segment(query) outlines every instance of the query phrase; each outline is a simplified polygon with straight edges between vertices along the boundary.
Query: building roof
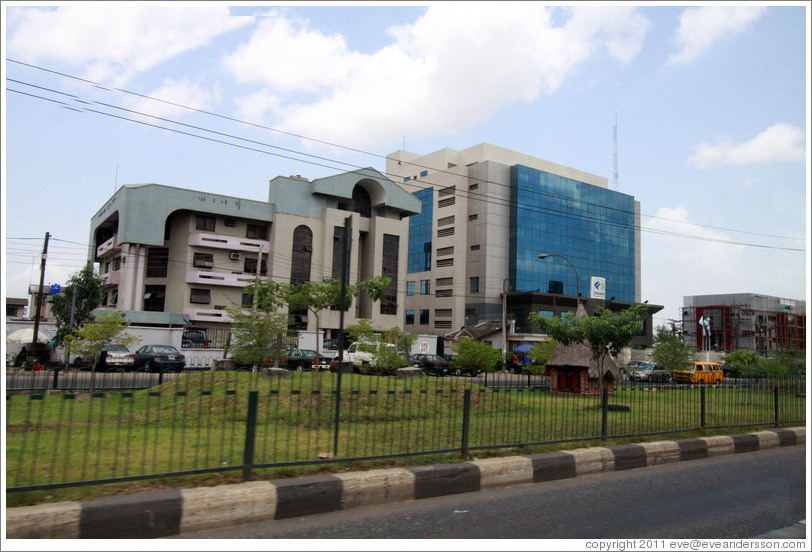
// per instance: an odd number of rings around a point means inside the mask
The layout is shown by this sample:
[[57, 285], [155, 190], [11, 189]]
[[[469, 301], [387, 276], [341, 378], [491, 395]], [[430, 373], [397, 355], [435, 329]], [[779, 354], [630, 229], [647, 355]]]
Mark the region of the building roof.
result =
[[483, 320], [475, 326], [464, 326], [457, 331], [448, 333], [443, 337], [455, 341], [463, 337], [470, 337], [474, 339], [479, 340], [490, 335], [501, 332], [503, 322], [495, 320]]

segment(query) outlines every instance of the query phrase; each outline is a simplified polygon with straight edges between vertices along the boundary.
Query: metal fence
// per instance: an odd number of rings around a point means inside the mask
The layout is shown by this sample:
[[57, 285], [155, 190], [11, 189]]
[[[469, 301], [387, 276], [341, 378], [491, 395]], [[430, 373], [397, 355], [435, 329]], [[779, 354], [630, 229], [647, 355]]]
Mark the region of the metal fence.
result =
[[211, 371], [176, 374], [7, 373], [6, 492], [12, 492], [238, 470], [247, 481], [256, 469], [455, 452], [464, 458], [475, 450], [671, 433], [705, 428], [774, 426], [806, 422], [805, 379], [759, 379], [714, 385], [617, 383], [612, 391], [595, 396], [551, 394], [545, 378], [492, 374], [475, 378], [425, 377], [400, 378], [311, 372], [280, 377], [248, 372]]

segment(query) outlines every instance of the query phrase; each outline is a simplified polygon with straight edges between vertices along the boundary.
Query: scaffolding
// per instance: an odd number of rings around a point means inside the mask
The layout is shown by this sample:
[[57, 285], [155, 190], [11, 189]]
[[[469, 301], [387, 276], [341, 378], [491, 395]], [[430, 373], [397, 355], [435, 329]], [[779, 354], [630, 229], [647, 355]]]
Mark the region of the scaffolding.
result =
[[[806, 327], [805, 302], [793, 301], [764, 296], [752, 295], [747, 303], [732, 303], [705, 301], [706, 304], [683, 307], [681, 311], [683, 339], [686, 345], [697, 349], [728, 353], [739, 349], [752, 350], [764, 356], [781, 349], [806, 351]], [[699, 322], [704, 318], [710, 321], [710, 339], [703, 339], [703, 329]], [[693, 298], [695, 303], [702, 302], [700, 296]]]

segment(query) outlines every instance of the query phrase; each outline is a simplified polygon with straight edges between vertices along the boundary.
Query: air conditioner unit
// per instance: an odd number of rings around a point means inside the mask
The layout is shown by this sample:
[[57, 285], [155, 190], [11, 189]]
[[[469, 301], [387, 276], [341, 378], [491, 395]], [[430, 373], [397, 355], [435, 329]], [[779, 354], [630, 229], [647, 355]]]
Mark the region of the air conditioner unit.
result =
[[240, 259], [240, 252], [232, 252], [229, 254], [229, 258], [234, 261], [236, 261]]

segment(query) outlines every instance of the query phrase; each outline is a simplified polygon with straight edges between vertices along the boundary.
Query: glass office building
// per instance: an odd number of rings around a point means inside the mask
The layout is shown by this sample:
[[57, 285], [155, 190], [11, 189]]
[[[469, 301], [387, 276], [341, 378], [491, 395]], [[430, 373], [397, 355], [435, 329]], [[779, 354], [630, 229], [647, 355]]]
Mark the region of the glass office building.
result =
[[[513, 165], [511, 169], [510, 233], [509, 248], [509, 278], [512, 291], [537, 291], [575, 296], [577, 288], [584, 297], [590, 297], [590, 280], [593, 276], [605, 278], [607, 299], [614, 297], [617, 301], [634, 302], [636, 297], [635, 262], [635, 211], [634, 198], [628, 195], [522, 165]], [[570, 259], [577, 269], [579, 280], [577, 286], [575, 269], [564, 259], [556, 257], [540, 260], [539, 253], [564, 255]]]

